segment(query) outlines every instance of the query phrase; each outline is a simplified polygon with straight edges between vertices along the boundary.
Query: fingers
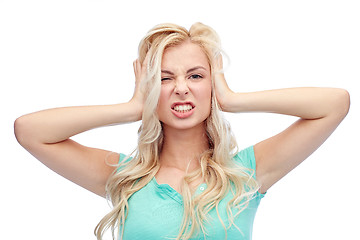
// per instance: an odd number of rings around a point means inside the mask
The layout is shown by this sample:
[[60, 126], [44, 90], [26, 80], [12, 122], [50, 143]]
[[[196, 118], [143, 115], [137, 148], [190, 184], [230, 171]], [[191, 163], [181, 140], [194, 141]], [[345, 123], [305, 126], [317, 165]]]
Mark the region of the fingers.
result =
[[148, 68], [149, 54], [147, 54], [147, 55], [143, 62], [140, 61], [139, 58], [133, 61], [133, 66], [135, 77], [135, 87], [133, 96], [131, 100], [133, 102], [140, 106], [142, 110], [145, 99], [145, 95], [147, 82], [146, 84], [146, 79], [148, 72]]
[[136, 71], [137, 67], [136, 65], [138, 64], [136, 62], [138, 61], [136, 60], [134, 61], [133, 62], [133, 67], [135, 78], [137, 74], [137, 69]]
[[137, 58], [133, 63], [133, 65], [135, 77], [136, 81], [137, 79], [138, 81], [141, 74], [141, 65], [139, 60]]
[[143, 64], [141, 64], [139, 59], [137, 59], [133, 62], [135, 78], [136, 82], [140, 82], [143, 78], [144, 79], [147, 73], [147, 67], [145, 63], [144, 65], [145, 61]]
[[223, 60], [222, 55], [220, 52], [217, 57], [215, 59], [215, 65], [214, 63], [215, 71], [216, 73], [220, 73], [223, 72]]
[[149, 61], [150, 57], [150, 51], [148, 51], [142, 64], [144, 66], [148, 66]]
[[146, 78], [147, 70], [147, 66], [143, 63], [142, 65], [139, 59], [136, 59], [133, 63], [134, 72], [135, 76], [135, 89], [133, 98], [137, 98], [141, 99], [140, 101], [142, 102], [143, 97], [144, 79]]

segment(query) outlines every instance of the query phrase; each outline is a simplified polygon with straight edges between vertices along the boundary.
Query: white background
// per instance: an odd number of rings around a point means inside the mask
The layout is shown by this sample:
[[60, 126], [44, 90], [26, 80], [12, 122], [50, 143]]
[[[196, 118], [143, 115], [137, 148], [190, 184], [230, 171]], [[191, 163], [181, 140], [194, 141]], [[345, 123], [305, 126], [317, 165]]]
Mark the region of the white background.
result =
[[[137, 56], [137, 47], [140, 40], [147, 31], [157, 23], [172, 22], [189, 28], [193, 22], [200, 21], [213, 27], [221, 36], [224, 49], [231, 58], [231, 64], [226, 73], [229, 84], [234, 91], [254, 91], [278, 88], [309, 86], [345, 88], [350, 92], [352, 103], [350, 112], [345, 120], [323, 146], [296, 169], [270, 189], [259, 208], [254, 227], [254, 240], [269, 239], [286, 240], [293, 239], [360, 239], [359, 226], [360, 203], [359, 184], [359, 150], [360, 56], [360, 7], [358, 1], [321, 1], [317, 0], [293, 1], [168, 1], [104, 1], [96, 0], [34, 1], [0, 0], [0, 43], [1, 115], [0, 119], [1, 161], [1, 202], [0, 207], [1, 229], [1, 239], [95, 239], [92, 232], [99, 220], [108, 212], [109, 208], [105, 200], [81, 188], [52, 172], [35, 159], [16, 142], [13, 133], [13, 123], [16, 118], [27, 113], [48, 108], [78, 105], [111, 104], [130, 100], [134, 86], [132, 62]], [[245, 114], [226, 115], [232, 125], [241, 149], [273, 135], [284, 129], [296, 119], [292, 117], [268, 114]], [[115, 151], [128, 153], [135, 147], [139, 123], [96, 129], [75, 137], [81, 144]]]

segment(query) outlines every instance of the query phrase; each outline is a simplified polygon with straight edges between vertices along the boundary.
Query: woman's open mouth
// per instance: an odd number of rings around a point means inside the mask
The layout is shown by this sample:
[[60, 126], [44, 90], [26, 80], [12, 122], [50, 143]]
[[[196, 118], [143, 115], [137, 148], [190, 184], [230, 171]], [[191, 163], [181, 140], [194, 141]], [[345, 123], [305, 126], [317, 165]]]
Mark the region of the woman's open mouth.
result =
[[182, 103], [178, 102], [180, 103], [174, 103], [171, 108], [174, 115], [178, 117], [179, 118], [186, 118], [190, 116], [195, 111], [193, 111], [195, 107], [191, 102], [186, 102]]

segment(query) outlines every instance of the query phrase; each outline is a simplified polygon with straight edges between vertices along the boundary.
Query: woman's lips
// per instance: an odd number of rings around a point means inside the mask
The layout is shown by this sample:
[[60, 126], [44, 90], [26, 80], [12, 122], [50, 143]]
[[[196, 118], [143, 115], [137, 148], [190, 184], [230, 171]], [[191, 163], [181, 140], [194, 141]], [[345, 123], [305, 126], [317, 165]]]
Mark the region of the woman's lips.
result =
[[186, 118], [190, 116], [194, 113], [194, 109], [195, 107], [193, 103], [189, 102], [177, 102], [173, 104], [172, 103], [171, 110], [172, 112], [176, 117], [181, 118]]

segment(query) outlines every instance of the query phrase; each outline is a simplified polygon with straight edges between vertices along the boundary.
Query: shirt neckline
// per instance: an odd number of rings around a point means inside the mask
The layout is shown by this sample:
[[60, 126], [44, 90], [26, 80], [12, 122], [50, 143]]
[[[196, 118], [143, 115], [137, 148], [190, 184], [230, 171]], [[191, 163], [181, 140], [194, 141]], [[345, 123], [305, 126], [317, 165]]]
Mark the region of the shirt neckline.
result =
[[[164, 183], [165, 184], [159, 184], [154, 176], [151, 181], [155, 186], [157, 189], [165, 193], [176, 201], [180, 203], [181, 204], [183, 204], [183, 199], [182, 195], [173, 188], [168, 184]], [[197, 188], [195, 195], [199, 194], [204, 191], [207, 187], [207, 184], [205, 183], [201, 183]]]

